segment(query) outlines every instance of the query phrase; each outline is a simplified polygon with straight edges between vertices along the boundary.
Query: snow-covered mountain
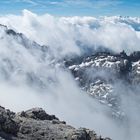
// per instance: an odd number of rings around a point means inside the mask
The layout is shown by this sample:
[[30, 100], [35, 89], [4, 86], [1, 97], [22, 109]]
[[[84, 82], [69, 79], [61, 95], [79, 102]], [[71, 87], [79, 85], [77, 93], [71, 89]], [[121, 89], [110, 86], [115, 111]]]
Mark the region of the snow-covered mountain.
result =
[[109, 22], [107, 21], [117, 23], [123, 23], [127, 25], [130, 25], [134, 30], [139, 31], [140, 31], [140, 18], [139, 17], [135, 17], [125, 16], [126, 17], [120, 16], [114, 16], [112, 17], [102, 17], [103, 20]]
[[101, 103], [106, 104], [113, 109], [113, 115], [118, 115], [116, 116], [124, 115], [124, 113], [119, 109], [120, 107], [121, 101], [119, 92], [120, 92], [118, 88], [123, 84], [124, 88], [131, 90], [136, 86], [139, 86], [140, 80], [140, 67], [139, 69], [140, 61], [140, 52], [135, 52], [129, 55], [129, 57], [124, 51], [118, 54], [114, 54], [109, 52], [101, 52], [85, 57], [77, 58], [69, 60], [65, 62], [66, 65], [72, 73], [75, 78], [75, 80], [79, 83], [80, 87], [93, 97], [99, 100]]

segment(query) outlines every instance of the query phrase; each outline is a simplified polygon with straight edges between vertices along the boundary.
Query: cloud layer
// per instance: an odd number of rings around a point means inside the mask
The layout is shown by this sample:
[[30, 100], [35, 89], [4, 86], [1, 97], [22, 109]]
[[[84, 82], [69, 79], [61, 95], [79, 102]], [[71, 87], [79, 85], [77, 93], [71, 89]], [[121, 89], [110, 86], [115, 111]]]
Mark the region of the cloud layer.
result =
[[33, 40], [42, 45], [49, 45], [52, 49], [61, 51], [59, 55], [65, 55], [71, 53], [79, 54], [83, 52], [84, 46], [91, 49], [96, 51], [99, 47], [103, 47], [114, 51], [119, 52], [123, 50], [127, 51], [129, 53], [133, 51], [140, 50], [140, 36], [139, 27], [140, 29], [139, 19], [133, 18], [126, 18], [124, 19], [120, 17], [104, 17], [100, 18], [88, 17], [55, 17], [48, 14], [42, 15], [37, 15], [26, 10], [24, 10], [22, 16], [11, 15], [4, 17], [0, 17], [0, 23], [6, 25], [10, 28], [23, 33], [29, 38]]
[[[133, 139], [137, 139], [139, 135], [138, 131], [140, 127], [137, 116], [139, 116], [139, 109], [136, 107], [139, 102], [139, 98], [132, 100], [131, 90], [127, 95], [127, 99], [123, 97], [123, 107], [126, 111], [130, 124], [121, 124], [111, 118], [107, 115], [111, 110], [100, 104], [96, 100], [92, 99], [83, 92], [80, 89], [69, 72], [55, 64], [54, 60], [52, 61], [49, 53], [45, 50], [42, 51], [42, 47], [38, 44], [49, 46], [54, 55], [56, 60], [68, 55], [80, 55], [87, 52], [87, 50], [91, 50], [93, 53], [102, 48], [106, 48], [113, 51], [118, 52], [124, 50], [128, 52], [136, 51], [140, 50], [140, 45], [139, 18], [105, 17], [98, 18], [90, 17], [55, 17], [48, 14], [42, 15], [38, 15], [24, 9], [22, 16], [10, 15], [0, 17], [0, 23], [6, 25], [13, 30], [26, 34], [21, 37], [5, 34], [6, 27], [0, 26], [0, 74], [0, 90], [4, 92], [0, 92], [0, 103], [4, 106], [17, 111], [37, 106], [45, 108], [50, 113], [55, 114], [62, 119], [66, 120], [69, 123], [77, 127], [83, 126], [84, 127], [88, 127], [96, 130], [100, 134], [111, 137], [115, 140]], [[122, 85], [121, 92], [125, 96], [126, 89]], [[128, 109], [126, 101], [130, 101], [129, 106]], [[133, 111], [134, 107], [136, 116], [133, 116]], [[37, 41], [37, 44], [33, 41]], [[119, 90], [120, 92], [120, 84], [119, 86]], [[134, 136], [131, 139], [130, 136]]]

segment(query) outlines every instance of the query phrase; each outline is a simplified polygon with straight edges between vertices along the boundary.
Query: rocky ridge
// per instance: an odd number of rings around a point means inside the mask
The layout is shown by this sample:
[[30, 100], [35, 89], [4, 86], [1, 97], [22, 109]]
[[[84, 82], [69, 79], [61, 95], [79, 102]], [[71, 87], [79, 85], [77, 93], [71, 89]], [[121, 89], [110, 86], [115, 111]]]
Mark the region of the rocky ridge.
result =
[[82, 90], [86, 91], [89, 95], [97, 99], [103, 104], [108, 105], [112, 110], [112, 114], [117, 117], [123, 116], [125, 114], [120, 109], [121, 100], [119, 96], [120, 96], [118, 92], [118, 85], [123, 86], [124, 89], [135, 90], [133, 87], [137, 87], [140, 83], [140, 52], [134, 52], [129, 55], [127, 55], [124, 51], [120, 53], [106, 52], [99, 52], [92, 55], [74, 58], [66, 61], [65, 62], [66, 67], [69, 69]]
[[62, 121], [59, 120], [56, 116], [47, 114], [43, 109], [39, 108], [35, 108], [25, 111], [23, 111], [19, 113], [15, 113], [2, 107], [0, 107], [0, 140], [112, 140], [108, 138], [102, 138], [101, 136], [97, 136], [97, 134], [95, 132], [85, 128], [75, 129], [75, 128], [71, 126], [66, 124], [66, 122]]

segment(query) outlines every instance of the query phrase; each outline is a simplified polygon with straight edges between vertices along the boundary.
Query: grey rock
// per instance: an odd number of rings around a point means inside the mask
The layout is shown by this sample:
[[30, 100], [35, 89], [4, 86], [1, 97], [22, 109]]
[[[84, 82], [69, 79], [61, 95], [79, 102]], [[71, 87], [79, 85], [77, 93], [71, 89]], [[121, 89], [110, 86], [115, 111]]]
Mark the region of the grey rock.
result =
[[19, 126], [18, 125], [14, 120], [15, 113], [8, 111], [10, 110], [5, 110], [5, 108], [1, 107], [0, 108], [0, 130], [5, 132], [8, 133], [12, 134], [16, 134], [18, 131]]
[[15, 114], [15, 113], [2, 107], [0, 107], [0, 140], [111, 140], [106, 138], [105, 139], [98, 136], [97, 135], [95, 132], [85, 128], [75, 129], [74, 127], [67, 125], [64, 121], [60, 121], [58, 118], [53, 115], [50, 115], [46, 113], [43, 109], [39, 108], [35, 108]]
[[54, 116], [56, 115], [49, 115], [41, 108], [34, 108], [30, 110], [25, 111], [27, 112], [22, 111], [21, 113], [18, 113], [19, 116], [28, 118], [32, 118], [38, 120], [55, 120], [53, 119], [57, 120], [59, 119]]

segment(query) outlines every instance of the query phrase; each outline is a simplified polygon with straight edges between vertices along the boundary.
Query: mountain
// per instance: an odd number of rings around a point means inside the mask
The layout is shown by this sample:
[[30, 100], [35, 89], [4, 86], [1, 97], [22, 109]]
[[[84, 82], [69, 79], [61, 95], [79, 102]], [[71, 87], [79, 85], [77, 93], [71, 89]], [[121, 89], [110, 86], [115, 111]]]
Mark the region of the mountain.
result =
[[30, 40], [25, 36], [21, 33], [17, 33], [13, 30], [9, 29], [5, 26], [4, 25], [0, 25], [0, 39], [1, 43], [0, 58], [0, 64], [1, 62], [0, 69], [0, 74], [1, 72], [0, 79], [1, 81], [6, 80], [14, 83], [21, 84], [22, 84], [23, 81], [27, 82], [28, 84], [45, 86], [45, 79], [47, 82], [48, 77], [47, 76], [43, 78], [42, 74], [44, 74], [40, 72], [40, 69], [45, 70], [48, 66], [48, 64], [51, 70], [51, 61], [53, 58], [53, 54], [51, 54], [51, 53], [48, 46], [42, 46], [37, 43], [34, 41]]
[[99, 52], [92, 55], [74, 58], [74, 59], [67, 60], [65, 63], [66, 67], [69, 69], [82, 90], [86, 91], [91, 97], [95, 98], [101, 102], [103, 104], [105, 104], [112, 109], [112, 115], [118, 117], [125, 116], [124, 112], [120, 110], [121, 98], [119, 92], [119, 86], [123, 85], [124, 86], [121, 90], [125, 90], [126, 89], [135, 92], [135, 88], [139, 86], [140, 82], [140, 52], [134, 52], [129, 55], [129, 57], [123, 50], [123, 52], [116, 54], [118, 53], [106, 52]]
[[107, 21], [117, 23], [123, 23], [130, 26], [136, 31], [140, 31], [140, 18], [138, 17], [123, 16], [114, 16], [110, 17], [101, 17], [101, 19]]

